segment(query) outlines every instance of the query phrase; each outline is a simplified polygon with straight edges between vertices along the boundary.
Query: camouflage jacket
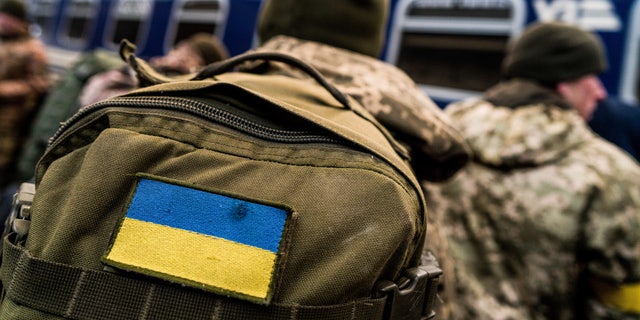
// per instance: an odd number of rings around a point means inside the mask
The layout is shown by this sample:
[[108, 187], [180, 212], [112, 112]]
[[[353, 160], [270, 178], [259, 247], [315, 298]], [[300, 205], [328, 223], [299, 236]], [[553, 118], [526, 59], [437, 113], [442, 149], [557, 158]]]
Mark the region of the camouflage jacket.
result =
[[[356, 99], [401, 142], [410, 149], [415, 170], [419, 177], [432, 181], [440, 181], [448, 178], [465, 164], [469, 158], [468, 148], [457, 131], [452, 128], [443, 112], [431, 99], [427, 97], [405, 73], [396, 67], [374, 58], [320, 43], [284, 36], [277, 36], [260, 46], [256, 51], [282, 52], [293, 56], [310, 64], [320, 72], [326, 79], [340, 90]], [[270, 63], [268, 72], [306, 79], [313, 80], [302, 72], [280, 63]]]
[[[259, 47], [257, 51], [280, 52], [292, 55], [310, 64], [322, 74], [326, 79], [340, 90], [356, 99], [401, 142], [410, 149], [412, 165], [419, 179], [427, 181], [440, 181], [448, 179], [467, 163], [470, 157], [470, 151], [463, 138], [452, 126], [449, 119], [439, 107], [417, 87], [415, 83], [406, 73], [394, 66], [374, 58], [320, 43], [284, 36], [277, 36]], [[448, 259], [445, 243], [436, 225], [429, 219], [426, 243], [430, 244], [428, 254], [423, 260], [423, 264], [435, 264], [444, 270], [444, 282], [453, 282], [450, 259]], [[268, 72], [312, 80], [305, 74], [286, 65], [278, 63], [270, 63]], [[438, 319], [447, 319], [451, 307], [447, 292], [441, 292], [440, 302], [437, 306]]]
[[597, 302], [589, 281], [595, 279], [613, 285], [639, 282], [640, 275], [640, 166], [621, 150], [592, 133], [582, 118], [551, 91], [525, 81], [514, 80], [496, 85], [481, 98], [455, 103], [445, 109], [472, 149], [474, 160], [449, 182], [425, 185], [431, 217], [440, 224], [454, 256], [456, 280], [454, 319], [619, 319], [636, 318], [607, 308]]

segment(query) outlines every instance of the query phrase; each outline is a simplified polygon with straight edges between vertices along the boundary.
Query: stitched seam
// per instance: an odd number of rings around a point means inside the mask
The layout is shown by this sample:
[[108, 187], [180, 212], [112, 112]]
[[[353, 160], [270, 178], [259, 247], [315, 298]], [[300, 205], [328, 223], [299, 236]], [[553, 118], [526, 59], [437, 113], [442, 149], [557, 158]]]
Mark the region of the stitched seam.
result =
[[220, 316], [220, 312], [222, 300], [218, 299], [215, 302], [215, 304], [211, 319], [214, 320], [218, 320]]
[[16, 280], [16, 270], [18, 270], [23, 264], [25, 259], [26, 253], [27, 255], [26, 251], [22, 251], [24, 252], [21, 252], [15, 267], [12, 273], [10, 282], [8, 286], [7, 287], [7, 291], [11, 293], [14, 289], [14, 284]]
[[82, 289], [86, 281], [87, 273], [84, 269], [81, 273], [79, 278], [74, 289], [74, 292], [65, 313], [65, 317], [70, 318], [76, 305], [78, 301], [78, 296]]
[[152, 303], [154, 294], [155, 294], [155, 290], [156, 286], [155, 285], [151, 285], [147, 294], [147, 296], [140, 315], [140, 319], [142, 320], [147, 319]]
[[354, 300], [352, 303], [351, 314], [351, 318], [352, 320], [356, 319], [356, 304]]

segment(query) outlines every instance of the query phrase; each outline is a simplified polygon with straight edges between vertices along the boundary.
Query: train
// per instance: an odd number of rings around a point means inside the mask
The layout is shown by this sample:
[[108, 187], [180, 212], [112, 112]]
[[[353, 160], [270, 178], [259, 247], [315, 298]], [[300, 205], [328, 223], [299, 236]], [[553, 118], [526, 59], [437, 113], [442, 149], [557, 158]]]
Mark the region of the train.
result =
[[[639, 64], [640, 54], [640, 0], [390, 0], [390, 14], [388, 19], [386, 45], [379, 59], [400, 67], [419, 85], [422, 90], [441, 106], [454, 101], [477, 95], [500, 80], [500, 64], [509, 41], [520, 33], [528, 24], [537, 21], [559, 20], [580, 25], [599, 34], [606, 46], [609, 69], [600, 76], [610, 96], [636, 105], [640, 96]], [[149, 57], [163, 54], [179, 41], [194, 32], [208, 32], [219, 37], [233, 56], [256, 47], [257, 39], [255, 29], [262, 0], [27, 0], [32, 23], [32, 32], [47, 45], [53, 70], [64, 70], [81, 53], [98, 48], [116, 51], [123, 37], [137, 44], [139, 56]]]

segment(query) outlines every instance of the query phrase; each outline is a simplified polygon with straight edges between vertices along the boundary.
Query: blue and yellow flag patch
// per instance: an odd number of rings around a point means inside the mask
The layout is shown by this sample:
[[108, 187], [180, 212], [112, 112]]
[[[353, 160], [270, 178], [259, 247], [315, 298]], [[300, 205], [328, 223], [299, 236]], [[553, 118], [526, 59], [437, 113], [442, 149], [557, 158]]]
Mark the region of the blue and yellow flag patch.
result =
[[285, 234], [291, 215], [290, 210], [171, 183], [145, 178], [140, 178], [125, 215], [114, 235], [109, 249], [103, 259], [105, 263], [121, 269], [145, 274], [226, 295], [267, 304], [271, 298], [279, 261], [285, 242]]

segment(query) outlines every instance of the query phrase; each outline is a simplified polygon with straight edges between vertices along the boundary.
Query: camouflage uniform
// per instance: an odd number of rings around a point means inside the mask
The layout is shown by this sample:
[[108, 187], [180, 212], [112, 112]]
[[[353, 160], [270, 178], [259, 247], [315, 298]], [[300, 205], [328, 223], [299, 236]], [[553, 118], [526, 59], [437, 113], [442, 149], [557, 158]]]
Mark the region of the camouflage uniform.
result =
[[[281, 52], [294, 56], [312, 65], [331, 83], [343, 92], [350, 95], [357, 100], [400, 141], [410, 149], [414, 169], [419, 177], [426, 181], [441, 181], [449, 178], [468, 162], [470, 152], [462, 137], [450, 124], [449, 120], [439, 107], [418, 88], [413, 81], [402, 71], [394, 66], [369, 56], [312, 41], [308, 41], [286, 36], [276, 36], [262, 45], [256, 51]], [[423, 259], [423, 264], [435, 264], [444, 270], [445, 283], [451, 284], [444, 287], [453, 289], [453, 272], [446, 272], [452, 269], [452, 262], [447, 256], [446, 244], [435, 225], [429, 224], [426, 242], [430, 244], [429, 253]], [[271, 63], [268, 72], [306, 79], [313, 80], [303, 73], [286, 65], [278, 63]], [[440, 303], [437, 307], [438, 319], [447, 319], [451, 306], [448, 291], [441, 291], [440, 296]]]
[[[351, 51], [319, 43], [286, 36], [276, 36], [259, 47], [256, 51], [279, 52], [289, 54], [312, 65], [331, 83], [341, 91], [351, 96], [357, 100], [402, 142], [410, 148], [414, 163], [421, 163], [416, 169], [419, 176], [430, 181], [440, 181], [448, 178], [468, 161], [468, 149], [459, 133], [451, 127], [446, 117], [436, 104], [419, 90], [413, 81], [402, 71], [394, 66], [374, 58]], [[269, 72], [307, 79], [315, 81], [302, 72], [280, 63], [272, 63]]]
[[483, 98], [455, 103], [445, 109], [468, 142], [474, 154], [474, 160], [454, 178], [442, 184], [425, 186], [431, 215], [441, 225], [454, 254], [457, 283], [453, 319], [612, 319], [635, 318], [606, 308], [596, 300], [588, 280], [596, 279], [614, 285], [637, 282], [640, 278], [640, 187], [640, 167], [628, 155], [591, 132], [582, 118], [552, 91], [525, 80], [509, 80], [490, 89]]
[[48, 73], [48, 65], [44, 45], [39, 41], [30, 37], [25, 29], [20, 35], [8, 40], [0, 40], [0, 187], [3, 187], [14, 179], [16, 161], [32, 120], [44, 95], [47, 91], [49, 86]]

